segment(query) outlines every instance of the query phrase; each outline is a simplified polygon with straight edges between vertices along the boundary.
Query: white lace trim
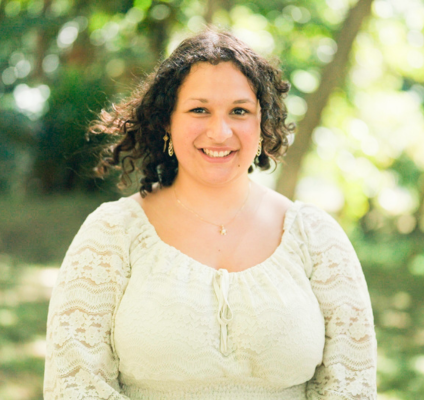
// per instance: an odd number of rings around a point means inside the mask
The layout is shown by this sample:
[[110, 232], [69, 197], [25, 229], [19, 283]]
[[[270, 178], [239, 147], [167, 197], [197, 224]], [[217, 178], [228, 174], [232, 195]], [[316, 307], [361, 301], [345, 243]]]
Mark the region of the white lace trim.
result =
[[[194, 260], [161, 241], [138, 204], [132, 200], [124, 198], [116, 202], [105, 203], [89, 216], [76, 236], [65, 257], [49, 308], [45, 381], [45, 399], [127, 399], [122, 390], [119, 378], [120, 364], [115, 347], [115, 317], [131, 274], [130, 265], [145, 265], [145, 277], [153, 266], [159, 265], [179, 282], [201, 288], [215, 276], [218, 272]], [[261, 295], [261, 283], [268, 279], [269, 286], [282, 270], [276, 268], [286, 261], [286, 254], [291, 254], [291, 261], [296, 260], [291, 275], [284, 275], [298, 285], [304, 284], [297, 268], [301, 268], [310, 280], [309, 289], [300, 285], [305, 292], [311, 289], [319, 304], [325, 323], [325, 344], [322, 364], [316, 368], [314, 376], [306, 385], [306, 399], [376, 399], [375, 371], [376, 349], [372, 312], [366, 285], [358, 259], [346, 235], [332, 218], [315, 207], [296, 202], [286, 214], [285, 231], [281, 244], [274, 254], [262, 263], [239, 273], [228, 273], [228, 283], [231, 289], [229, 298], [226, 283], [218, 282], [216, 295], [222, 295], [219, 309], [211, 310], [215, 316], [221, 311], [222, 320], [219, 345], [212, 338], [205, 348], [231, 346], [231, 324], [235, 324], [241, 313], [232, 316], [230, 312], [237, 308], [238, 300], [233, 288], [250, 283], [252, 295]], [[268, 351], [271, 336], [266, 336], [263, 328], [252, 325], [244, 328], [245, 335], [237, 338], [237, 346], [252, 352], [252, 342], [256, 343], [257, 354], [273, 356]], [[196, 321], [206, 329], [212, 329], [209, 318], [196, 315]], [[268, 327], [268, 332], [278, 328], [278, 319], [272, 318]], [[180, 316], [188, 323], [190, 314]], [[252, 306], [249, 312], [261, 312]], [[290, 300], [282, 298], [282, 306]], [[182, 357], [181, 366], [187, 361]]]

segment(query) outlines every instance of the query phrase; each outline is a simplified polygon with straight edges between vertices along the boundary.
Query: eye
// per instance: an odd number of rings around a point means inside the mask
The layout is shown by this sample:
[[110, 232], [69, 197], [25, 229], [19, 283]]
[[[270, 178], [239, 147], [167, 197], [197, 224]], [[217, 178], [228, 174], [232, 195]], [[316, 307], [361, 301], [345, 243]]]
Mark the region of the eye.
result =
[[237, 108], [233, 110], [233, 113], [237, 115], [243, 116], [248, 113], [249, 113], [249, 111], [245, 109], [241, 108]]
[[198, 107], [200, 108], [196, 108], [189, 111], [192, 112], [196, 114], [202, 114], [206, 112], [206, 109], [204, 108]]

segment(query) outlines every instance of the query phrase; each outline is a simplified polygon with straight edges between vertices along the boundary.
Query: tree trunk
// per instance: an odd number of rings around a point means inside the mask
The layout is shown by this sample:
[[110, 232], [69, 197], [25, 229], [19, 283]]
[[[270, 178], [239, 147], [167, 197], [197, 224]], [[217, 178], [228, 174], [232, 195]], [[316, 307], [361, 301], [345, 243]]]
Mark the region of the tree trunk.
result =
[[[42, 64], [48, 48], [50, 38], [47, 35], [46, 29], [41, 25], [37, 32], [36, 41], [35, 63], [34, 67], [33, 76], [41, 80], [44, 74], [42, 67]], [[51, 0], [44, 0], [43, 5], [43, 9], [42, 14], [43, 18], [45, 18], [47, 11], [50, 7], [52, 2]]]
[[206, 10], [205, 15], [204, 17], [207, 24], [207, 25], [211, 25], [214, 12], [216, 11], [217, 7], [218, 0], [207, 0]]
[[228, 12], [233, 8], [234, 4], [234, 0], [207, 0], [206, 3], [206, 9], [204, 14], [204, 18], [208, 26], [212, 25], [214, 12], [215, 13], [219, 8], [226, 10]]
[[333, 60], [324, 67], [320, 84], [317, 90], [309, 95], [306, 99], [308, 110], [304, 118], [298, 125], [298, 130], [295, 141], [288, 151], [283, 168], [277, 180], [276, 190], [289, 198], [293, 198], [303, 158], [307, 152], [310, 145], [313, 130], [319, 125], [322, 113], [332, 92], [344, 79], [353, 42], [359, 31], [365, 18], [369, 16], [371, 12], [371, 7], [373, 0], [358, 0], [355, 6], [351, 8], [338, 35], [337, 46], [338, 49]]

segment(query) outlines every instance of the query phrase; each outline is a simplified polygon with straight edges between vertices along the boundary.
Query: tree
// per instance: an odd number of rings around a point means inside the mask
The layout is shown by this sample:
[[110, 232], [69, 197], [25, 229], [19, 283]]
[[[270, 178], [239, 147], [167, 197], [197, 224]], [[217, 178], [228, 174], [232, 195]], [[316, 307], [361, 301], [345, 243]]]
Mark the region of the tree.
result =
[[292, 199], [294, 196], [295, 188], [298, 181], [302, 161], [309, 148], [311, 141], [312, 133], [319, 124], [321, 119], [321, 115], [328, 102], [330, 95], [338, 85], [342, 83], [346, 73], [351, 49], [354, 41], [365, 19], [369, 17], [373, 0], [359, 0], [350, 10], [339, 33], [337, 43], [337, 51], [332, 61], [325, 66], [323, 70], [320, 84], [317, 90], [309, 95], [306, 99], [308, 110], [305, 116], [299, 124], [295, 140], [285, 158], [285, 164], [277, 181], [276, 190]]

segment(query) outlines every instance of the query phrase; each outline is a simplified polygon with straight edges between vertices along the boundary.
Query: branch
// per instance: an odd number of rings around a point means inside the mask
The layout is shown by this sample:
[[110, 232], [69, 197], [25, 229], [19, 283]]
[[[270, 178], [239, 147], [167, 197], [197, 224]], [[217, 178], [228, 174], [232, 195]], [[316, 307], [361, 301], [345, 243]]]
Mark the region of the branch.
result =
[[206, 10], [204, 16], [207, 25], [212, 25], [213, 16], [216, 11], [220, 8], [225, 10], [229, 12], [233, 7], [234, 5], [234, 0], [207, 0], [206, 3]]
[[217, 7], [218, 0], [207, 0], [206, 7], [206, 11], [204, 17], [207, 25], [211, 25], [214, 12], [216, 11]]
[[305, 98], [309, 108], [304, 119], [298, 124], [298, 131], [294, 144], [290, 147], [286, 157], [286, 162], [277, 180], [277, 191], [285, 195], [290, 198], [293, 198], [303, 157], [305, 156], [310, 145], [313, 130], [319, 125], [323, 110], [327, 104], [331, 94], [337, 86], [341, 84], [345, 76], [351, 50], [355, 38], [360, 30], [364, 20], [370, 15], [373, 0], [360, 0], [350, 10], [339, 33], [337, 44], [338, 50], [333, 60], [324, 67], [320, 84], [317, 90]]

